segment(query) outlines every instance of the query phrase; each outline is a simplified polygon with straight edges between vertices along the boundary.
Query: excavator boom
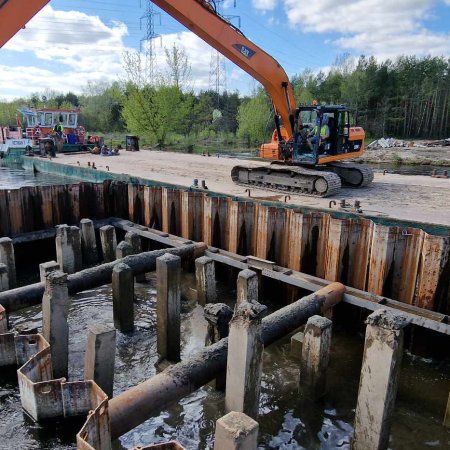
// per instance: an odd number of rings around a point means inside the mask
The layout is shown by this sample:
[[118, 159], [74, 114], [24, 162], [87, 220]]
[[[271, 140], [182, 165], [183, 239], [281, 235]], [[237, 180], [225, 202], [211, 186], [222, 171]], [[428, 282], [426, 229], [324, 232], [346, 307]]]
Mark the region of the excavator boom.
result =
[[0, 47], [2, 47], [21, 29], [25, 27], [26, 23], [48, 3], [49, 3], [49, 0], [0, 0]]
[[293, 116], [296, 106], [292, 88], [287, 75], [284, 70], [276, 60], [249, 40], [229, 22], [215, 12], [211, 2], [204, 0], [151, 0], [158, 6], [246, 72], [261, 83], [271, 97], [276, 113], [280, 115], [289, 138], [293, 136]]

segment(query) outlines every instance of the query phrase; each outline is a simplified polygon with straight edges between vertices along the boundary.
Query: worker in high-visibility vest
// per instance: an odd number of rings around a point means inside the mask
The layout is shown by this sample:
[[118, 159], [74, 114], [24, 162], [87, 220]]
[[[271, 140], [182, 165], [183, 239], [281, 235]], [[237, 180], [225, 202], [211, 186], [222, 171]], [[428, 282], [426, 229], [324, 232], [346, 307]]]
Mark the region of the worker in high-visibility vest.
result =
[[309, 141], [311, 145], [315, 145], [319, 143], [319, 138], [321, 144], [325, 144], [328, 140], [330, 136], [330, 130], [328, 124], [329, 118], [328, 114], [324, 114], [322, 118], [322, 123], [320, 129], [320, 135], [319, 132], [319, 128], [320, 120], [321, 119], [317, 118], [316, 125], [313, 130], [312, 136]]

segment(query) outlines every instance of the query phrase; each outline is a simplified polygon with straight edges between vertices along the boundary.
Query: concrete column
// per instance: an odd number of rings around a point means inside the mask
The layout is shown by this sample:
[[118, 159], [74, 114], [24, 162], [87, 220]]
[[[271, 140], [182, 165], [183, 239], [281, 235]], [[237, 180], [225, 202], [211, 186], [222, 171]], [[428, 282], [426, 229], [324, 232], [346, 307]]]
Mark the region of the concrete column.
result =
[[227, 380], [225, 400], [225, 408], [227, 412], [235, 411], [244, 413], [253, 418], [257, 418], [259, 402], [263, 353], [264, 347], [261, 335], [262, 329], [261, 319], [266, 306], [245, 302], [238, 306], [230, 323], [230, 330], [228, 340], [227, 373]]
[[52, 260], [52, 261], [47, 262], [39, 264], [40, 277], [40, 281], [44, 283], [48, 274], [54, 271], [60, 270], [60, 266], [57, 262]]
[[[219, 341], [224, 338], [228, 337], [229, 331], [229, 323], [232, 317], [233, 313], [232, 309], [225, 304], [221, 303], [210, 303], [205, 305], [204, 310], [204, 316], [208, 323], [208, 333], [206, 341], [206, 346], [211, 345]], [[224, 391], [226, 384], [226, 371], [224, 371], [216, 377], [215, 386], [217, 390]]]
[[115, 260], [117, 243], [115, 228], [111, 225], [107, 225], [99, 228], [102, 250], [103, 258], [104, 262], [110, 262]]
[[215, 261], [208, 257], [205, 256], [195, 259], [195, 268], [198, 303], [203, 306], [208, 303], [215, 303], [217, 300], [215, 271]]
[[292, 357], [297, 358], [295, 359], [301, 360], [302, 356], [302, 351], [304, 339], [304, 333], [302, 332], [298, 332], [291, 337], [291, 353]]
[[222, 417], [216, 421], [216, 425], [214, 446], [214, 450], [256, 450], [259, 426], [257, 422], [245, 414], [233, 411]]
[[332, 326], [332, 321], [324, 317], [316, 315], [308, 319], [305, 329], [302, 347], [302, 352], [300, 376], [300, 392], [315, 400], [320, 398], [326, 393], [326, 382], [331, 342]]
[[[133, 250], [133, 254], [140, 254], [142, 251], [142, 243], [141, 238], [137, 233], [131, 232], [130, 231], [125, 234], [125, 241], [129, 243], [132, 246]], [[140, 274], [135, 277], [135, 281], [141, 283], [146, 282], [146, 279], [145, 274]]]
[[113, 311], [114, 326], [122, 332], [132, 331], [134, 328], [134, 280], [132, 269], [127, 265], [123, 263], [119, 263], [114, 266], [112, 274]]
[[443, 425], [446, 427], [450, 428], [450, 393], [447, 404], [446, 411], [444, 418]]
[[175, 362], [180, 360], [180, 310], [181, 306], [180, 289], [181, 259], [176, 255], [166, 254], [157, 258], [156, 266], [157, 280], [157, 350], [161, 358]]
[[0, 263], [0, 292], [6, 291], [10, 289], [9, 284], [9, 278], [8, 269], [6, 265], [7, 264]]
[[3, 334], [8, 332], [8, 323], [7, 316], [5, 308], [1, 305], [0, 306], [0, 334]]
[[66, 273], [71, 274], [80, 271], [82, 267], [81, 240], [81, 235], [79, 227], [64, 225], [58, 225], [56, 228], [56, 249], [57, 261], [62, 271]]
[[9, 289], [12, 289], [16, 287], [16, 276], [15, 257], [13, 243], [12, 239], [5, 237], [0, 239], [0, 263], [6, 264], [8, 276]]
[[89, 327], [85, 358], [84, 377], [85, 380], [94, 380], [106, 394], [109, 398], [113, 398], [114, 369], [116, 341], [116, 331], [113, 327], [103, 324], [97, 324]]
[[67, 274], [60, 271], [55, 271], [48, 274], [46, 278], [45, 287], [42, 303], [42, 325], [43, 335], [46, 340], [50, 344], [54, 378], [68, 377], [68, 339], [69, 329], [67, 321], [69, 306], [69, 300], [67, 284]]
[[355, 419], [354, 436], [352, 448], [356, 450], [382, 450], [388, 448], [389, 435], [397, 388], [397, 384], [403, 349], [403, 328], [409, 323], [402, 315], [381, 309], [368, 316], [363, 359]]
[[133, 254], [133, 250], [132, 246], [128, 243], [124, 241], [122, 241], [117, 245], [116, 250], [116, 259], [121, 259], [125, 257]]
[[246, 269], [238, 273], [237, 284], [237, 305], [243, 302], [256, 303], [258, 302], [258, 277], [257, 273], [249, 269]]
[[83, 260], [86, 265], [95, 265], [98, 261], [98, 253], [95, 232], [94, 224], [92, 220], [88, 219], [82, 219], [80, 222], [81, 232], [81, 236], [82, 252]]

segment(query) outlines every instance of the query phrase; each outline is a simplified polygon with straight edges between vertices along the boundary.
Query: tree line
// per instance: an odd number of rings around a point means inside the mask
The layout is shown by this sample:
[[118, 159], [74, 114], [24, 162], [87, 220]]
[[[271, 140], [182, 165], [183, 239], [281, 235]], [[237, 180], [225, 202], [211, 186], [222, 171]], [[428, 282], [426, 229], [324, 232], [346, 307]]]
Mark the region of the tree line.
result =
[[[262, 88], [247, 96], [241, 96], [236, 92], [224, 92], [218, 96], [213, 90], [194, 93], [190, 86], [190, 68], [184, 51], [174, 47], [165, 51], [169, 70], [150, 84], [138, 54], [130, 54], [125, 57], [125, 71], [128, 75], [126, 79], [110, 83], [103, 82], [89, 83], [80, 95], [47, 91], [10, 102], [0, 102], [0, 125], [15, 124], [18, 107], [25, 105], [34, 107], [81, 108], [80, 122], [90, 131], [107, 133], [114, 132], [128, 132], [140, 135], [144, 142], [163, 148], [180, 141], [189, 142], [193, 145], [204, 139], [221, 136], [232, 146], [238, 138], [249, 147], [254, 147], [269, 139], [274, 126], [270, 99]], [[316, 73], [309, 69], [294, 76], [291, 80], [298, 103], [309, 104], [314, 100], [327, 104], [346, 104], [353, 113], [354, 120], [365, 129], [367, 135], [374, 138], [391, 136], [408, 139], [421, 138], [450, 138], [449, 102], [450, 80], [450, 60], [442, 57], [428, 57], [422, 58], [403, 56], [394, 61], [382, 61], [362, 56], [357, 61], [345, 54], [337, 59], [329, 71]]]

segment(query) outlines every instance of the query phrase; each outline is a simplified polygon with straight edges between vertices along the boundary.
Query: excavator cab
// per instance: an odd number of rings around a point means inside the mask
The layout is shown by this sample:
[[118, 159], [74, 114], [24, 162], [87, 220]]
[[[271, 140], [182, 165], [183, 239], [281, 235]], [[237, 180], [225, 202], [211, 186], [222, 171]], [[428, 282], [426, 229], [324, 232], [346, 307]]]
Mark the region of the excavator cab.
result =
[[360, 153], [363, 148], [364, 133], [362, 129], [358, 127], [350, 127], [351, 119], [349, 109], [342, 105], [309, 105], [297, 108], [295, 116], [296, 130], [294, 137], [294, 141], [292, 155], [292, 162], [301, 164], [314, 165], [322, 163], [325, 158], [328, 161], [340, 159], [349, 153]]

